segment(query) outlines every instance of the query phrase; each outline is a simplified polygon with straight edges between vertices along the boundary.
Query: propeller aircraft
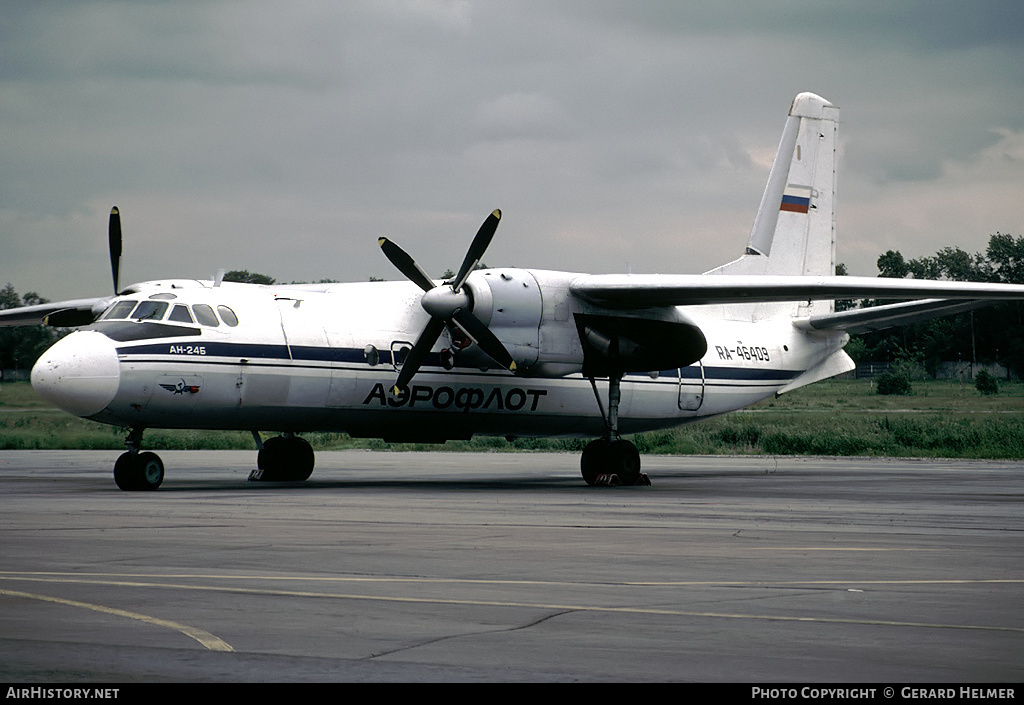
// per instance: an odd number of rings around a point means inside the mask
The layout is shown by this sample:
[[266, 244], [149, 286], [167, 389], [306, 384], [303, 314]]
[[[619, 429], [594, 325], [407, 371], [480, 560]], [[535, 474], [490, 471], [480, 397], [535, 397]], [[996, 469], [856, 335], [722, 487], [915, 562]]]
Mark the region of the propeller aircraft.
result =
[[[164, 465], [155, 453], [142, 451], [143, 432], [151, 427], [250, 430], [258, 450], [254, 480], [303, 481], [313, 472], [315, 454], [301, 432], [334, 431], [392, 441], [437, 442], [480, 435], [592, 437], [580, 460], [586, 484], [643, 484], [638, 448], [624, 435], [678, 426], [742, 408], [855, 368], [843, 348], [852, 334], [966, 310], [999, 300], [1024, 299], [1024, 286], [835, 276], [835, 179], [838, 108], [819, 96], [801, 92], [793, 102], [745, 252], [737, 259], [701, 275], [590, 274], [510, 268], [476, 269], [500, 222], [500, 210], [486, 217], [455, 276], [442, 282], [429, 277], [402, 247], [384, 237], [378, 241], [384, 255], [410, 281], [301, 285], [254, 285], [221, 281], [159, 280], [120, 287], [122, 241], [119, 209], [110, 214], [109, 241], [114, 295], [0, 311], [0, 325], [44, 325], [79, 328], [58, 341], [35, 363], [30, 380], [38, 394], [72, 415], [127, 428], [126, 451], [114, 464], [114, 480], [122, 490], [154, 490], [163, 482]], [[834, 299], [900, 299], [899, 303], [835, 313]], [[281, 433], [263, 441], [267, 429]]]

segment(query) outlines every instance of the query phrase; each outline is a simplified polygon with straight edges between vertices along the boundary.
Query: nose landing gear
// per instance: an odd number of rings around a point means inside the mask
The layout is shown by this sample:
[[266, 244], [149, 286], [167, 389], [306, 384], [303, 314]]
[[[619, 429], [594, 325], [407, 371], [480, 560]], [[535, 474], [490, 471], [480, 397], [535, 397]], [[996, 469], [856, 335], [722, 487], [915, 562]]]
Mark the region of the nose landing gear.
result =
[[124, 444], [130, 449], [120, 456], [115, 463], [114, 470], [114, 476], [115, 482], [120, 489], [126, 491], [149, 491], [157, 489], [162, 483], [164, 476], [164, 466], [159, 456], [151, 452], [140, 452], [140, 448], [143, 429], [137, 428], [131, 430]]

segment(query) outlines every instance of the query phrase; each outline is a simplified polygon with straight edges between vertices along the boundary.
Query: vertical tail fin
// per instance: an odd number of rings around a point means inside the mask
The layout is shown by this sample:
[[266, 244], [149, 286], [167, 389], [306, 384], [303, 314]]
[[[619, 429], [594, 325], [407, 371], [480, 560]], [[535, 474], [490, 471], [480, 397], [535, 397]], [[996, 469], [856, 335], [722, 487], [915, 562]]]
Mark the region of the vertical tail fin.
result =
[[[711, 274], [832, 275], [834, 271], [835, 233], [836, 143], [839, 109], [821, 97], [811, 93], [801, 93], [794, 99], [744, 256], [708, 273]], [[831, 302], [805, 303], [801, 307], [801, 315], [824, 312], [831, 308]]]

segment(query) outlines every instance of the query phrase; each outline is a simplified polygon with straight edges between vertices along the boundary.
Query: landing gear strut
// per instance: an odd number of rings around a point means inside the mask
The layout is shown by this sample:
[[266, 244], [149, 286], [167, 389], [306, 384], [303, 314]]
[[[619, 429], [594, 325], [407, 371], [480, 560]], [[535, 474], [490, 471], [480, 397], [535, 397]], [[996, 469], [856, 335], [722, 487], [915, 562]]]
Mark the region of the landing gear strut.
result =
[[599, 395], [595, 379], [590, 376], [590, 382], [606, 425], [606, 431], [603, 438], [591, 442], [584, 448], [581, 458], [581, 470], [583, 478], [588, 485], [649, 485], [650, 481], [645, 474], [640, 471], [640, 453], [633, 443], [620, 437], [618, 430], [618, 411], [620, 399], [620, 389], [622, 373], [609, 375], [609, 408], [606, 416]]
[[129, 450], [120, 456], [115, 463], [114, 470], [114, 478], [117, 485], [121, 490], [130, 491], [155, 490], [160, 486], [164, 477], [164, 467], [160, 457], [151, 452], [140, 452], [141, 441], [144, 428], [133, 428], [125, 442]]
[[257, 469], [250, 474], [249, 479], [253, 481], [304, 481], [310, 477], [314, 468], [314, 453], [309, 443], [293, 434], [285, 434], [262, 441], [255, 430], [252, 435], [258, 446]]

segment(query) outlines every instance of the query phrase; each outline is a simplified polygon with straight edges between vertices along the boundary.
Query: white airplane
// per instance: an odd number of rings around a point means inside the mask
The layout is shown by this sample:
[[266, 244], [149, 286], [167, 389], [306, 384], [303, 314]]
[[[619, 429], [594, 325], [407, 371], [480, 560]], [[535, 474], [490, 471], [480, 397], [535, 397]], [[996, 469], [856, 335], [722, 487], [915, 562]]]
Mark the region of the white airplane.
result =
[[[30, 380], [40, 396], [76, 416], [127, 428], [126, 451], [115, 463], [114, 479], [122, 490], [154, 490], [163, 482], [164, 466], [157, 454], [140, 451], [145, 428], [235, 429], [251, 431], [259, 451], [254, 479], [303, 481], [312, 473], [315, 454], [299, 432], [334, 431], [392, 441], [440, 442], [477, 435], [597, 437], [581, 453], [582, 474], [587, 484], [643, 484], [638, 448], [622, 435], [661, 429], [724, 414], [855, 368], [844, 348], [850, 334], [961, 311], [998, 300], [1024, 299], [1024, 286], [835, 276], [835, 153], [839, 109], [817, 95], [802, 92], [794, 100], [744, 255], [703, 275], [597, 275], [509, 268], [475, 270], [499, 223], [500, 211], [494, 211], [479, 229], [456, 277], [434, 281], [397, 245], [383, 237], [378, 241], [386, 257], [411, 281], [269, 286], [210, 281], [160, 280], [119, 288], [120, 220], [116, 207], [110, 215], [110, 247], [115, 296], [30, 306], [0, 312], [0, 325], [40, 324], [81, 328], [58, 341], [35, 363]], [[833, 300], [870, 297], [910, 301], [834, 313]], [[269, 428], [283, 434], [263, 441], [259, 433]]]

